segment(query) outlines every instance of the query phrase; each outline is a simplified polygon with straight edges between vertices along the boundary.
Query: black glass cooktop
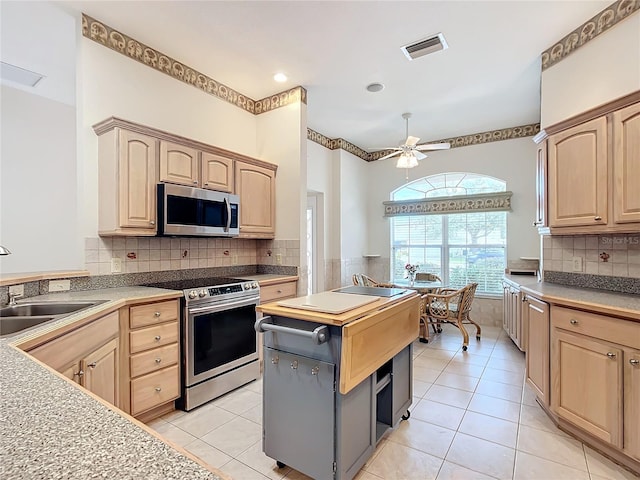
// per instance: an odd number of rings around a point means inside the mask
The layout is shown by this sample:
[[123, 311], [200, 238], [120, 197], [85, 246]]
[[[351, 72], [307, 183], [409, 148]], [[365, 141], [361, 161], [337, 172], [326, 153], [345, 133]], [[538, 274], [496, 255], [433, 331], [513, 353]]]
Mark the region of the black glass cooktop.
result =
[[155, 282], [142, 285], [145, 286], [175, 290], [196, 289], [222, 285], [238, 283], [246, 281], [241, 279], [224, 277], [212, 277], [210, 278], [203, 278], [185, 279], [162, 282]]

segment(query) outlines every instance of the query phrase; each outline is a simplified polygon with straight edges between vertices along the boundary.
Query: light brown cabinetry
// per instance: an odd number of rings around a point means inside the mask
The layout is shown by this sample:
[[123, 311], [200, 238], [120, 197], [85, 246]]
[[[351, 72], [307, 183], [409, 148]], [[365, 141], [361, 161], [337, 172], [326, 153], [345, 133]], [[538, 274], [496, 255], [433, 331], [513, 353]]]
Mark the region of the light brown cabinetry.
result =
[[202, 188], [232, 193], [234, 188], [233, 180], [234, 176], [233, 161], [229, 158], [203, 151], [201, 154], [201, 183]]
[[523, 322], [522, 307], [523, 296], [518, 287], [505, 282], [503, 284], [503, 328], [515, 344], [520, 350], [524, 351], [526, 346], [524, 335], [525, 330]]
[[551, 309], [552, 340], [551, 371], [552, 390], [551, 397], [551, 409], [558, 417], [607, 445], [628, 456], [638, 459], [638, 439], [637, 434], [639, 422], [637, 405], [638, 387], [637, 365], [632, 360], [637, 359], [640, 346], [640, 323], [553, 305]]
[[275, 234], [275, 170], [243, 162], [235, 161], [235, 192], [240, 198], [240, 237], [257, 238], [273, 238]]
[[180, 394], [179, 343], [179, 304], [177, 300], [170, 300], [161, 302], [133, 305], [126, 309], [123, 316], [126, 320], [123, 327], [126, 336], [128, 364], [127, 386], [128, 394], [125, 409], [133, 416], [144, 416], [145, 421], [157, 416], [151, 413], [154, 409], [173, 409], [172, 403]]
[[547, 204], [547, 141], [543, 140], [537, 147], [536, 154], [536, 216], [533, 225], [539, 227], [548, 227]]
[[113, 128], [101, 134], [98, 141], [99, 149], [99, 200], [98, 211], [100, 235], [156, 235], [156, 197], [158, 141], [153, 137], [119, 128]]
[[549, 406], [550, 402], [549, 387], [550, 323], [549, 308], [549, 304], [527, 294], [523, 306], [523, 315], [526, 319], [527, 327], [526, 362], [526, 379], [528, 384], [532, 387], [538, 398], [544, 405]]
[[28, 352], [36, 358], [115, 406], [120, 406], [119, 398], [120, 372], [119, 321], [117, 312], [113, 312], [65, 334], [33, 349]]
[[640, 222], [640, 104], [635, 104], [613, 113], [612, 119], [613, 127], [613, 220], [617, 224], [632, 222]]
[[199, 186], [199, 152], [195, 149], [178, 143], [162, 140], [160, 143], [160, 157], [159, 161], [160, 171], [159, 180], [162, 182], [173, 183], [190, 186]]

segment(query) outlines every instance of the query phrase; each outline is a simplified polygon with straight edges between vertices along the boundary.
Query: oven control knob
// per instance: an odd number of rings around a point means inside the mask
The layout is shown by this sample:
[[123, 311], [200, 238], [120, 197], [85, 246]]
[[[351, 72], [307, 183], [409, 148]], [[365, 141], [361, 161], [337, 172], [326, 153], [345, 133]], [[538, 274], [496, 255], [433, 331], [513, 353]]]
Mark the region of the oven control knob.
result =
[[251, 288], [253, 289], [257, 289], [258, 287], [258, 283], [254, 282], [251, 284]]
[[195, 290], [191, 290], [188, 295], [190, 299], [195, 299], [198, 295], [196, 291]]
[[243, 286], [244, 290], [249, 290], [251, 288], [251, 284], [249, 283], [245, 283]]
[[203, 289], [199, 291], [199, 297], [201, 297], [201, 298], [206, 296], [207, 294], [206, 290]]

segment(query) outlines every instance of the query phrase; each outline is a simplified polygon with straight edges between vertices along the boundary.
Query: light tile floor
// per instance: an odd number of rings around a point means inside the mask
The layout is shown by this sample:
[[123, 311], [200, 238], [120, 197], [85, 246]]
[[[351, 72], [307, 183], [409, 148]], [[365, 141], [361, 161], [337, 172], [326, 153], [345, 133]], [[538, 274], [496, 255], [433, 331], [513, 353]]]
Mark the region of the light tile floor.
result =
[[[524, 383], [524, 356], [500, 328], [483, 327], [482, 341], [476, 342], [474, 334], [467, 352], [461, 351], [461, 336], [453, 326], [445, 326], [444, 332], [432, 338], [429, 344], [414, 343], [413, 401], [410, 420], [401, 422], [384, 436], [373, 455], [356, 478], [360, 480], [466, 479], [599, 480], [638, 479], [635, 476], [556, 428], [536, 402], [531, 390]], [[302, 480], [309, 477], [287, 467], [280, 469], [261, 452], [262, 386], [260, 379], [190, 412], [176, 411], [150, 423], [151, 427], [173, 442], [182, 446], [209, 464], [221, 470], [236, 480], [256, 480], [273, 479]]]

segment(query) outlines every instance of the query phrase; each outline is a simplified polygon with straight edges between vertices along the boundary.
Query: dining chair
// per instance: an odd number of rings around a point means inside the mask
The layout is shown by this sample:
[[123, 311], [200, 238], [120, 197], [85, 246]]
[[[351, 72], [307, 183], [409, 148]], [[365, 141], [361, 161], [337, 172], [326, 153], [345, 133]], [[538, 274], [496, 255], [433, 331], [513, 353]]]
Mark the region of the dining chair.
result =
[[352, 275], [352, 280], [354, 285], [357, 286], [380, 287], [385, 287], [390, 288], [395, 285], [388, 283], [379, 282], [371, 278], [364, 274], [357, 273]]
[[469, 335], [463, 324], [473, 324], [476, 328], [476, 339], [480, 341], [481, 335], [481, 327], [471, 319], [470, 314], [475, 293], [478, 283], [471, 283], [460, 289], [442, 289], [437, 293], [430, 293], [422, 296], [420, 312], [420, 341], [424, 343], [428, 343], [429, 337], [429, 324], [436, 333], [442, 332], [441, 324], [450, 323], [457, 327], [463, 335], [463, 351], [467, 350], [469, 342]]
[[430, 273], [419, 272], [417, 273], [416, 274], [416, 281], [424, 281], [431, 282], [436, 281], [440, 282], [442, 281], [440, 277], [438, 275]]

